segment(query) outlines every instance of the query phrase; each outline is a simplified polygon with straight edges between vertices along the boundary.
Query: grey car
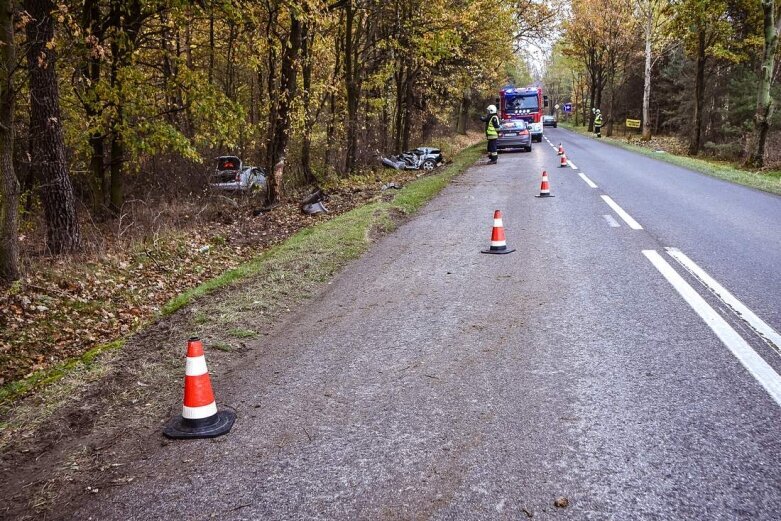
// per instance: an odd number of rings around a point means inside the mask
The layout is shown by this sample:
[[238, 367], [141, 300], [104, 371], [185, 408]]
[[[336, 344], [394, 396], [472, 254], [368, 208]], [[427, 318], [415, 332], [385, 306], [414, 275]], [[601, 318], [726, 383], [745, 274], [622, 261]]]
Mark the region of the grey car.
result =
[[420, 170], [431, 171], [445, 161], [440, 149], [431, 147], [419, 147], [415, 149], [398, 155], [385, 157], [381, 158], [382, 165], [399, 170]]
[[532, 151], [532, 137], [526, 122], [519, 120], [504, 120], [501, 124], [497, 141], [497, 150], [518, 149], [522, 149], [528, 152]]
[[244, 192], [265, 188], [266, 184], [266, 174], [261, 168], [252, 166], [245, 166], [239, 157], [235, 156], [221, 156], [216, 159], [217, 162], [216, 169], [210, 180], [210, 188], [223, 191]]

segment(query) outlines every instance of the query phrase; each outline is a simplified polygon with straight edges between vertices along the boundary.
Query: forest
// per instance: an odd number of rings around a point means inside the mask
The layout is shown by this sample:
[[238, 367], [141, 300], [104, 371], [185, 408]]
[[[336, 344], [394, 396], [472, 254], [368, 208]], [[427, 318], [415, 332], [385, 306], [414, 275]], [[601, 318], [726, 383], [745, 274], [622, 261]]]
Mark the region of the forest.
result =
[[607, 136], [617, 131], [625, 134], [624, 122], [627, 118], [642, 120], [641, 139], [648, 140], [657, 135], [674, 138], [673, 152], [731, 162], [758, 172], [781, 166], [779, 115], [772, 110], [773, 100], [778, 100], [777, 75], [779, 8], [774, 1], [712, 0], [571, 0], [567, 17], [562, 18], [560, 37], [554, 43], [544, 72], [545, 86], [554, 103], [573, 102], [577, 108], [568, 118], [576, 125], [593, 126], [592, 108], [600, 108], [604, 116]]

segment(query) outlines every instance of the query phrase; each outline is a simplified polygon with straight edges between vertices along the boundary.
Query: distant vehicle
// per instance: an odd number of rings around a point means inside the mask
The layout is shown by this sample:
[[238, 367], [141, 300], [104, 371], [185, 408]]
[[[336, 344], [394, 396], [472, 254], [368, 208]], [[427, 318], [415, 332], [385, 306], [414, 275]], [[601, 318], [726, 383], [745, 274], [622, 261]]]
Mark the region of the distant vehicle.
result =
[[518, 149], [522, 149], [528, 152], [532, 151], [532, 136], [529, 128], [526, 122], [522, 120], [510, 120], [502, 122], [497, 141], [497, 150]]
[[383, 165], [399, 170], [420, 170], [430, 171], [443, 163], [444, 159], [440, 149], [429, 147], [419, 147], [415, 149], [398, 155], [383, 157], [381, 160]]
[[543, 126], [551, 126], [555, 128], [557, 128], [557, 120], [555, 116], [551, 115], [545, 115], [547, 116], [543, 116], [542, 123], [543, 121]]
[[542, 116], [544, 108], [548, 106], [548, 97], [543, 95], [541, 87], [534, 87], [518, 88], [511, 86], [506, 86], [500, 90], [500, 95], [499, 99], [501, 118], [503, 120], [522, 120], [526, 122], [534, 140], [542, 142], [543, 132]]
[[235, 156], [221, 156], [216, 159], [217, 162], [216, 169], [210, 180], [210, 188], [223, 191], [246, 192], [258, 189], [264, 189], [266, 185], [266, 174], [260, 167], [248, 166], [243, 165], [241, 159]]

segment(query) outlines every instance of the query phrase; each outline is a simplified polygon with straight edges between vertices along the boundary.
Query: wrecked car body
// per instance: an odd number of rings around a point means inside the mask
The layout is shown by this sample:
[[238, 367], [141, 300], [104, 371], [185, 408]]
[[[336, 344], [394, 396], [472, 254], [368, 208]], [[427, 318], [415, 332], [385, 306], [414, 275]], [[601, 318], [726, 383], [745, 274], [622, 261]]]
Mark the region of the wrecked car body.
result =
[[264, 189], [266, 185], [266, 174], [262, 168], [251, 166], [245, 166], [239, 157], [235, 156], [221, 156], [216, 159], [217, 163], [215, 171], [212, 175], [209, 184], [210, 188], [221, 191], [238, 192], [248, 192], [257, 189]]
[[440, 149], [431, 147], [419, 147], [415, 149], [398, 155], [395, 155], [381, 158], [382, 165], [399, 170], [421, 170], [430, 171], [443, 163], [444, 159]]

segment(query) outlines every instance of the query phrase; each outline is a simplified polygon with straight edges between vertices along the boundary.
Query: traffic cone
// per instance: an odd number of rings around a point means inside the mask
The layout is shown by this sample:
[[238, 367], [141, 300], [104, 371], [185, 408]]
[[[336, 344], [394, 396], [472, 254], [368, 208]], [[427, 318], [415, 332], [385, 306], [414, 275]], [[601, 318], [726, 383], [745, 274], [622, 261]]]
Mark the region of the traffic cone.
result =
[[171, 420], [164, 430], [165, 436], [176, 439], [195, 438], [213, 438], [229, 432], [235, 420], [235, 413], [228, 410], [217, 411], [216, 404], [205, 359], [202, 343], [196, 336], [188, 340], [183, 406], [182, 415]]
[[494, 217], [494, 223], [492, 231], [490, 248], [488, 249], [481, 250], [481, 253], [492, 254], [507, 254], [515, 251], [515, 249], [507, 249], [501, 211], [499, 210], [495, 210]]
[[550, 192], [548, 177], [547, 171], [542, 171], [542, 178], [540, 190], [540, 194], [534, 197], [554, 197]]
[[566, 168], [568, 165], [567, 161], [566, 154], [562, 154], [561, 156], [560, 163], [560, 168]]
[[564, 155], [564, 149], [561, 143], [560, 142], [558, 149], [558, 155]]

